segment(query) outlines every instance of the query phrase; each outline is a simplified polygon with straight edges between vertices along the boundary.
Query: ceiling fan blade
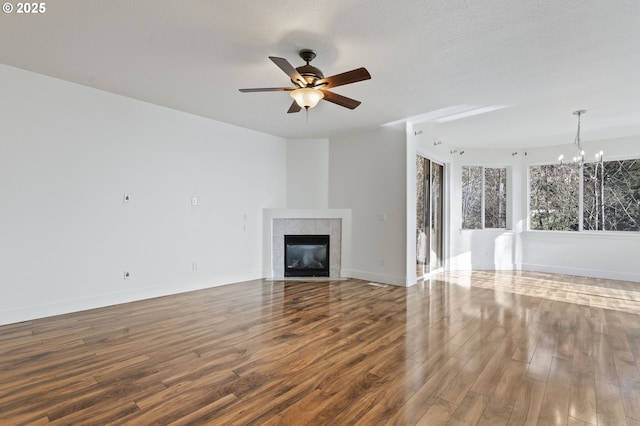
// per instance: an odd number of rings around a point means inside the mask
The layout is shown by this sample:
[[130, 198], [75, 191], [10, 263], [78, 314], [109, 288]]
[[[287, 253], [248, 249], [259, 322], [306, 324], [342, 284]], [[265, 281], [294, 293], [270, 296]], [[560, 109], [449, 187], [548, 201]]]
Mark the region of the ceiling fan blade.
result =
[[245, 93], [256, 92], [260, 92], [281, 91], [292, 91], [296, 89], [295, 87], [289, 88], [277, 87], [279, 88], [255, 88], [239, 89], [239, 91]]
[[287, 113], [295, 113], [299, 112], [302, 108], [295, 102], [297, 101], [293, 101]]
[[306, 87], [307, 83], [306, 81], [290, 63], [284, 58], [269, 56], [269, 57], [280, 69], [286, 73], [293, 82], [301, 87]]
[[323, 90], [324, 95], [325, 95], [323, 99], [333, 103], [350, 109], [354, 109], [358, 107], [361, 103], [361, 102], [329, 91], [327, 90]]
[[321, 89], [326, 88], [330, 88], [361, 81], [371, 79], [371, 75], [369, 73], [364, 67], [356, 69], [347, 72], [324, 78], [315, 83], [315, 87], [322, 86]]

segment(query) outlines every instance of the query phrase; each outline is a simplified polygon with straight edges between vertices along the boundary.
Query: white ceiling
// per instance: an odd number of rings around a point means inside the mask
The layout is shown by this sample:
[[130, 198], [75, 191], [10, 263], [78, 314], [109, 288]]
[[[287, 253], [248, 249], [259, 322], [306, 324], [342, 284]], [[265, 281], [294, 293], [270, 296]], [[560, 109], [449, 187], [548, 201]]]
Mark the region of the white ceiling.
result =
[[[460, 147], [530, 147], [572, 142], [576, 126], [574, 110], [584, 108], [582, 140], [640, 135], [640, 0], [277, 0], [48, 0], [44, 15], [0, 14], [0, 62], [69, 81], [283, 137], [327, 137], [409, 118], [417, 122], [425, 120], [435, 127], [440, 139], [450, 140]], [[360, 107], [352, 111], [324, 101], [306, 115], [285, 113], [291, 102], [287, 92], [239, 93], [238, 88], [288, 86], [289, 78], [268, 59], [268, 55], [286, 57], [295, 67], [304, 64], [297, 54], [301, 48], [313, 48], [319, 56], [311, 63], [329, 76], [363, 66], [371, 73], [373, 79], [337, 88], [333, 91], [363, 101]], [[440, 123], [433, 120], [471, 110], [484, 113]]]

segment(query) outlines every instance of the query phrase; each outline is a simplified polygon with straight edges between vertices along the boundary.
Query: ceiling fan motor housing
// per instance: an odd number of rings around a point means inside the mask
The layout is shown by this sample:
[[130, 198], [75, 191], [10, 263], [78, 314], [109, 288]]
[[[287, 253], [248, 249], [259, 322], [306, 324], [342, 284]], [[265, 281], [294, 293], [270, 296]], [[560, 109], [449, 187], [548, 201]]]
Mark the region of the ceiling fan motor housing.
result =
[[299, 52], [300, 56], [307, 64], [296, 68], [296, 71], [305, 79], [307, 83], [307, 87], [311, 87], [314, 86], [316, 81], [324, 78], [323, 73], [317, 68], [308, 64], [317, 56], [314, 50], [308, 49], [304, 49]]
[[305, 79], [307, 83], [307, 87], [311, 87], [315, 85], [316, 82], [324, 77], [323, 73], [317, 68], [311, 65], [307, 64], [296, 68], [296, 71]]

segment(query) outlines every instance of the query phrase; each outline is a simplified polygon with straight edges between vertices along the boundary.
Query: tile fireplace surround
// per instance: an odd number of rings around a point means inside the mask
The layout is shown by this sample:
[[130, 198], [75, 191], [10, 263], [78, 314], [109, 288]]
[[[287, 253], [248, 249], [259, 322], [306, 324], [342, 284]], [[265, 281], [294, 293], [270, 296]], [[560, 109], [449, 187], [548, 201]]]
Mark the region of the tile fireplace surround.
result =
[[351, 209], [263, 209], [263, 277], [270, 279], [284, 279], [284, 235], [330, 235], [330, 251], [329, 255], [330, 273], [329, 278], [349, 277], [347, 272], [350, 268], [351, 238]]

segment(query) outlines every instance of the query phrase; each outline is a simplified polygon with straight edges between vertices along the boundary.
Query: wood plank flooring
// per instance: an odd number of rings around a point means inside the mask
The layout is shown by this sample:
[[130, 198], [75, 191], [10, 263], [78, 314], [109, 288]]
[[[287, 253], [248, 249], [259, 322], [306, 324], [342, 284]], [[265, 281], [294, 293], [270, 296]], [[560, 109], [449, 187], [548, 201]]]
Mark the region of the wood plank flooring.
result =
[[156, 424], [285, 425], [529, 425], [640, 425], [640, 284], [537, 273], [499, 272], [446, 272], [410, 288], [372, 286], [358, 280], [328, 282], [254, 281], [4, 326], [0, 327], [0, 425]]

